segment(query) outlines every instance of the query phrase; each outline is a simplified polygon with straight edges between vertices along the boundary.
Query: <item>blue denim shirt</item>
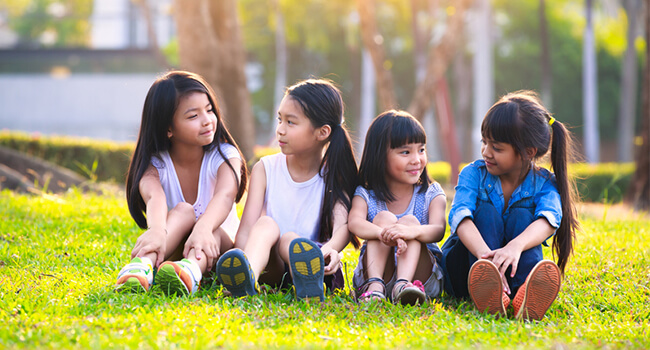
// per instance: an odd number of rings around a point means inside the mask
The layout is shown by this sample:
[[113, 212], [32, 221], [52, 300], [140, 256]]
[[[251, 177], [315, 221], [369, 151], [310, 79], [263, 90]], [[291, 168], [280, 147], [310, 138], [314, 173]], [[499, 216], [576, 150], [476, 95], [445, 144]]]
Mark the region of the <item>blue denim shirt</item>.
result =
[[517, 208], [527, 208], [534, 216], [535, 220], [542, 217], [547, 219], [550, 225], [557, 229], [562, 219], [562, 211], [561, 202], [554, 174], [544, 168], [529, 171], [521, 185], [516, 188], [512, 194], [507, 207], [504, 212], [504, 197], [500, 177], [488, 173], [484, 160], [480, 159], [464, 167], [460, 173], [457, 186], [449, 216], [449, 223], [452, 234], [456, 232], [457, 227], [463, 219], [468, 217], [473, 220], [478, 201], [484, 201], [489, 202], [507, 219], [512, 209]]

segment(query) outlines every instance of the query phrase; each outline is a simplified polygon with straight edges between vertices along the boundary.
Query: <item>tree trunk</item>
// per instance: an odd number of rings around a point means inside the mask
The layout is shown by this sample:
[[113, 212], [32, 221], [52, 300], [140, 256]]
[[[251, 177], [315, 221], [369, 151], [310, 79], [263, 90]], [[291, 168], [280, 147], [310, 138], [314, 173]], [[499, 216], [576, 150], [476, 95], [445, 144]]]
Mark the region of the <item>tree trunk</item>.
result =
[[147, 0], [132, 0], [139, 8], [142, 13], [145, 20], [145, 24], [147, 29], [147, 34], [148, 38], [149, 46], [159, 64], [166, 69], [170, 69], [172, 68], [167, 59], [162, 52], [158, 44], [158, 40], [156, 31], [154, 21], [152, 17], [151, 10], [150, 6]]
[[627, 45], [622, 66], [620, 103], [619, 108], [618, 157], [618, 161], [623, 162], [628, 162], [633, 161], [634, 156], [633, 151], [634, 125], [636, 113], [637, 95], [637, 66], [635, 45], [637, 16], [641, 6], [640, 0], [623, 0], [628, 21], [627, 32]]
[[540, 0], [539, 11], [540, 30], [541, 48], [541, 53], [540, 57], [541, 63], [541, 97], [547, 109], [552, 110], [552, 74], [550, 54], [550, 49], [548, 29], [548, 24], [545, 7], [545, 0]]
[[[646, 211], [650, 210], [650, 45], [646, 45], [645, 59], [646, 59], [642, 82], [643, 80], [643, 93], [642, 116], [642, 129], [640, 137], [641, 143], [636, 156], [636, 169], [634, 174], [626, 197], [628, 203], [632, 204], [636, 210]], [[645, 32], [646, 42], [650, 42], [650, 4], [645, 3]]]
[[412, 100], [408, 108], [409, 112], [418, 119], [422, 118], [425, 112], [431, 105], [433, 98], [432, 92], [439, 80], [446, 71], [455, 53], [464, 22], [464, 15], [466, 10], [471, 4], [473, 0], [459, 0], [455, 2], [454, 13], [449, 16], [445, 32], [437, 45], [431, 47], [429, 51], [425, 78], [417, 86]]
[[[284, 91], [287, 84], [287, 48], [286, 39], [284, 18], [279, 0], [273, 0], [276, 27], [275, 34], [275, 43], [276, 65], [274, 88], [274, 109], [271, 113], [272, 121], [275, 119], [279, 106], [284, 95]], [[275, 141], [275, 128], [271, 127], [269, 134], [269, 144], [273, 144]]]
[[395, 93], [393, 77], [390, 69], [385, 66], [386, 60], [385, 50], [383, 44], [383, 38], [379, 32], [375, 15], [375, 5], [374, 0], [358, 0], [358, 8], [360, 19], [362, 40], [365, 48], [368, 50], [372, 59], [376, 77], [377, 85], [377, 89], [380, 101], [380, 106], [382, 110], [397, 108], [397, 101]]
[[480, 151], [481, 147], [480, 141], [481, 137], [480, 127], [485, 114], [494, 102], [493, 53], [492, 24], [491, 6], [489, 1], [477, 1], [475, 8], [475, 17], [472, 24], [474, 44], [475, 49], [472, 61], [474, 104], [473, 102], [471, 141], [473, 159], [481, 157]]
[[181, 67], [202, 75], [217, 93], [224, 122], [235, 139], [246, 159], [252, 159], [255, 140], [254, 121], [250, 96], [246, 83], [245, 67], [246, 59], [238, 21], [237, 4], [235, 0], [212, 1], [208, 0], [175, 0], [174, 5], [179, 44], [179, 57]]
[[362, 52], [361, 75], [361, 95], [358, 139], [360, 140], [359, 145], [359, 155], [362, 154], [364, 144], [367, 131], [376, 114], [376, 78], [372, 60], [369, 52], [365, 48]]
[[594, 35], [593, 18], [593, 9], [592, 0], [586, 0], [586, 4], [585, 8], [586, 14], [586, 24], [583, 41], [583, 102], [584, 124], [584, 148], [587, 162], [593, 164], [599, 162], [599, 140], [598, 117], [597, 74], [596, 55]]

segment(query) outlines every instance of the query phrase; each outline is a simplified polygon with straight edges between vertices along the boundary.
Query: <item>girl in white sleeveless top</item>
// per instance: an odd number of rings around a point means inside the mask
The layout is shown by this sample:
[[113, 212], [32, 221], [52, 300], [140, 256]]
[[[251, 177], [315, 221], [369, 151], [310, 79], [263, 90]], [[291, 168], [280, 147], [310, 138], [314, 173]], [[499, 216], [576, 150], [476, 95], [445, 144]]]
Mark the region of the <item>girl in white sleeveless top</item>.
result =
[[211, 269], [222, 251], [232, 248], [234, 235], [239, 224], [234, 203], [240, 199], [246, 187], [247, 171], [242, 154], [223, 123], [214, 92], [201, 76], [188, 72], [172, 71], [155, 81], [146, 96], [138, 140], [128, 173], [126, 189], [129, 209], [136, 223], [147, 230], [137, 239], [131, 255], [132, 260], [118, 273], [117, 291], [148, 291], [153, 282], [153, 267], [159, 267], [155, 279], [163, 293], [186, 295], [194, 293], [198, 288], [203, 273]]
[[217, 274], [220, 282], [235, 296], [257, 294], [257, 280], [278, 287], [292, 279], [298, 299], [315, 297], [324, 300], [323, 282], [326, 276], [340, 274], [339, 286], [343, 287], [340, 272], [340, 253], [350, 241], [351, 236], [347, 228], [347, 217], [353, 192], [356, 185], [357, 169], [349, 137], [343, 126], [343, 104], [339, 90], [327, 80], [306, 80], [288, 88], [278, 110], [278, 123], [276, 134], [282, 153], [262, 158], [253, 168], [248, 196], [235, 242], [236, 248], [223, 254], [217, 265]]

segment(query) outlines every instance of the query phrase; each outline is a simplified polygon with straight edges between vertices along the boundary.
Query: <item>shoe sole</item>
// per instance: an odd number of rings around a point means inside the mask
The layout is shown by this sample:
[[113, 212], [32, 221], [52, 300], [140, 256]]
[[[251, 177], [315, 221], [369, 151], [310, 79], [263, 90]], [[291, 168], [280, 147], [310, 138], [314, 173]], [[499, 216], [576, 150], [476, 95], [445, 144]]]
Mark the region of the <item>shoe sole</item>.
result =
[[536, 265], [534, 269], [530, 272], [530, 277], [527, 282], [524, 298], [517, 314], [515, 318], [530, 320], [541, 320], [544, 316], [546, 312], [558, 295], [561, 285], [560, 271], [557, 265], [550, 261], [542, 261]]
[[220, 283], [235, 297], [243, 297], [249, 295], [257, 295], [253, 279], [253, 273], [249, 263], [243, 251], [237, 249], [233, 249], [223, 254], [217, 263], [217, 276]]
[[149, 283], [144, 276], [134, 275], [125, 275], [118, 279], [115, 291], [123, 293], [132, 293], [137, 294], [146, 293], [149, 287]]
[[506, 316], [506, 311], [503, 302], [502, 280], [499, 271], [493, 263], [487, 260], [480, 260], [473, 264], [469, 271], [468, 280], [468, 288], [470, 296], [480, 313], [487, 311], [488, 313], [500, 316]]
[[324, 277], [324, 259], [319, 247], [310, 240], [302, 238], [297, 238], [292, 241], [289, 248], [289, 253], [290, 267], [293, 274], [293, 279], [297, 299], [317, 298], [321, 301], [324, 301], [324, 289], [323, 285]]
[[173, 262], [164, 262], [159, 269], [156, 278], [156, 284], [158, 284], [160, 288], [165, 295], [169, 295], [186, 296], [190, 294], [188, 284], [192, 285], [191, 278], [181, 266]]
[[425, 293], [416, 288], [412, 288], [406, 287], [403, 291], [399, 293], [396, 299], [396, 303], [400, 303], [402, 305], [415, 305], [419, 304], [422, 305], [426, 299]]

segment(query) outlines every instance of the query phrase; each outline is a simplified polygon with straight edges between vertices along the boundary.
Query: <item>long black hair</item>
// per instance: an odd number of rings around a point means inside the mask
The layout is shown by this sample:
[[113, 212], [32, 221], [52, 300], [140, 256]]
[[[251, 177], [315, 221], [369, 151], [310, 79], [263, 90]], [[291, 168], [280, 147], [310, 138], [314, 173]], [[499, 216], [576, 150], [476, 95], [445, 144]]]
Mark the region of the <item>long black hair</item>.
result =
[[146, 207], [139, 190], [139, 183], [150, 164], [152, 157], [170, 149], [171, 143], [167, 135], [181, 97], [193, 92], [201, 92], [206, 94], [217, 118], [217, 125], [214, 138], [211, 144], [204, 146], [205, 151], [215, 148], [235, 174], [237, 173], [219, 146], [220, 143], [228, 143], [235, 147], [238, 151], [242, 160], [241, 173], [236, 198], [236, 202], [240, 200], [246, 188], [248, 174], [244, 158], [238, 146], [224, 124], [214, 92], [207, 82], [199, 74], [183, 71], [170, 71], [155, 81], [150, 88], [145, 99], [138, 139], [134, 153], [132, 157], [126, 180], [126, 194], [129, 210], [137, 225], [145, 229], [147, 225], [145, 214]]
[[[574, 144], [571, 134], [563, 124], [555, 119], [542, 104], [536, 94], [532, 91], [522, 90], [505, 95], [490, 108], [484, 117], [481, 128], [481, 133], [483, 137], [499, 142], [510, 144], [521, 157], [525, 165], [531, 164], [532, 171], [537, 171], [534, 161], [541, 158], [551, 149], [550, 159], [551, 167], [555, 174], [558, 191], [560, 195], [562, 207], [562, 219], [553, 241], [553, 250], [558, 259], [558, 265], [563, 273], [569, 258], [573, 251], [573, 245], [575, 238], [575, 233], [580, 227], [574, 202], [577, 195], [574, 182], [568, 173], [568, 163], [575, 157]], [[530, 160], [527, 155], [526, 148], [536, 148], [537, 152]], [[523, 168], [528, 170], [528, 165]]]
[[[309, 79], [297, 83], [286, 90], [285, 95], [291, 98], [301, 106], [303, 112], [309, 119], [313, 127], [318, 128], [325, 125], [331, 126], [331, 133], [329, 139], [329, 144], [320, 165], [320, 173], [325, 183], [325, 190], [321, 212], [319, 228], [319, 241], [324, 242], [331, 238], [333, 229], [333, 210], [336, 203], [341, 202], [349, 212], [351, 205], [351, 200], [357, 185], [357, 168], [350, 137], [343, 123], [344, 119], [344, 106], [340, 91], [331, 81], [323, 79]], [[355, 235], [350, 234], [350, 239], [355, 248], [359, 248], [359, 242]]]
[[[410, 143], [426, 144], [426, 133], [419, 121], [406, 111], [394, 110], [388, 110], [377, 116], [371, 124], [366, 135], [365, 143], [359, 170], [360, 184], [369, 190], [373, 190], [378, 199], [385, 202], [393, 201], [395, 197], [388, 187], [385, 176], [389, 149], [394, 149]], [[418, 189], [420, 193], [425, 192], [432, 182], [425, 166], [418, 182], [419, 185], [425, 185]]]

